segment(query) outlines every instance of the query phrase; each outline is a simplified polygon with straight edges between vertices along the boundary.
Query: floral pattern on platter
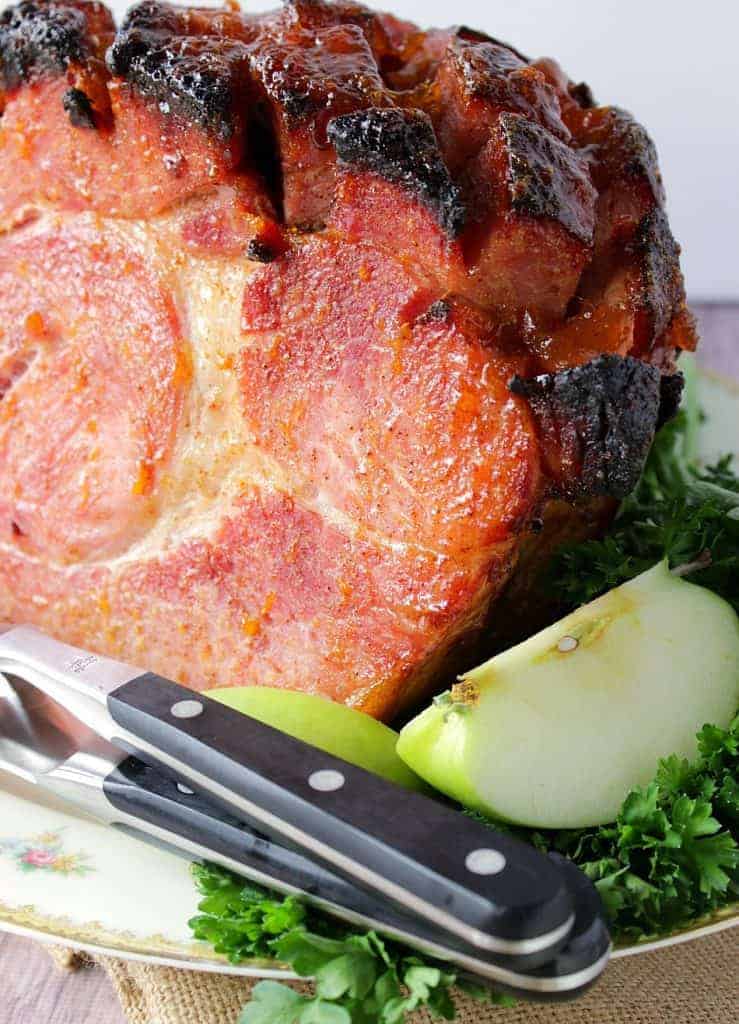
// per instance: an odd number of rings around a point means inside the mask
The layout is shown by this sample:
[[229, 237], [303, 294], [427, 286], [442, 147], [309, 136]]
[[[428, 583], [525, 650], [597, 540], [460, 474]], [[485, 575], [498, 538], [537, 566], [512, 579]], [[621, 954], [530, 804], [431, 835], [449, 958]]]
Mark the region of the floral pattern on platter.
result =
[[95, 869], [89, 864], [87, 854], [83, 852], [65, 853], [62, 830], [45, 832], [26, 839], [12, 837], [0, 838], [0, 855], [12, 858], [20, 870], [28, 872], [49, 871], [63, 876], [84, 875]]

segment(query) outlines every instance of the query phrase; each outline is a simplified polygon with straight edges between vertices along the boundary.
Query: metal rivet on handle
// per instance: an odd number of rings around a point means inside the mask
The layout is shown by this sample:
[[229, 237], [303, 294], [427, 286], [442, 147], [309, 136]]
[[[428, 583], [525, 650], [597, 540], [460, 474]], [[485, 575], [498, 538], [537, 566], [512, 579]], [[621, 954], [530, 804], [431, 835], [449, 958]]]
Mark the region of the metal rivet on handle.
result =
[[336, 770], [329, 769], [325, 769], [314, 772], [310, 776], [308, 780], [310, 787], [320, 792], [330, 792], [338, 790], [345, 784], [345, 778], [342, 773]]
[[506, 859], [504, 855], [498, 851], [490, 848], [481, 848], [472, 851], [467, 856], [465, 862], [465, 866], [471, 873], [479, 875], [492, 875], [500, 872], [506, 867]]
[[170, 709], [171, 713], [174, 717], [184, 719], [193, 718], [199, 716], [204, 710], [203, 704], [196, 700], [182, 700], [174, 704]]

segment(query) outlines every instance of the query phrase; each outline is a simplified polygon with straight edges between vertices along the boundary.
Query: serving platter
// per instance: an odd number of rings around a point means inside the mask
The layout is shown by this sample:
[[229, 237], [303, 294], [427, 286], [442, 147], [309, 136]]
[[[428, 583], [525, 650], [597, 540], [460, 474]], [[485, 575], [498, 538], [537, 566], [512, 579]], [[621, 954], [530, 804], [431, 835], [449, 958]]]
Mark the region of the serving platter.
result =
[[[188, 860], [169, 851], [150, 846], [114, 830], [69, 813], [63, 806], [37, 794], [31, 785], [0, 775], [0, 929], [96, 953], [203, 971], [262, 977], [292, 977], [291, 973], [265, 960], [233, 965], [190, 936], [187, 921], [196, 912], [198, 896], [190, 876]], [[736, 444], [736, 425], [739, 420], [739, 386], [726, 380], [703, 373], [699, 382], [702, 405], [712, 412], [701, 433], [702, 456], [709, 460]], [[739, 903], [710, 918], [692, 922], [691, 927], [669, 937], [616, 949], [615, 956], [627, 956], [695, 938], [739, 924]]]

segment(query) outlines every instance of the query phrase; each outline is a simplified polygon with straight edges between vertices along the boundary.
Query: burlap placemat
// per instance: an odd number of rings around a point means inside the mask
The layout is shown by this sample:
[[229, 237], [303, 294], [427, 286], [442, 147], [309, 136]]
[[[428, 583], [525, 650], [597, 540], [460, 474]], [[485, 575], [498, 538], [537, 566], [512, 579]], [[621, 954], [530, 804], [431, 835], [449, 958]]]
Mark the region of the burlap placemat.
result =
[[[522, 1003], [513, 1008], [487, 1007], [461, 996], [457, 1001], [459, 1024], [682, 1024], [734, 1024], [739, 1018], [739, 929], [731, 929], [715, 935], [654, 952], [612, 961], [600, 983], [577, 1002], [552, 1005]], [[248, 979], [180, 970], [109, 958], [99, 958], [98, 963], [108, 974], [118, 994], [129, 1024], [235, 1024], [254, 983]], [[413, 1024], [431, 1024], [433, 1017], [421, 1011], [412, 1017]]]

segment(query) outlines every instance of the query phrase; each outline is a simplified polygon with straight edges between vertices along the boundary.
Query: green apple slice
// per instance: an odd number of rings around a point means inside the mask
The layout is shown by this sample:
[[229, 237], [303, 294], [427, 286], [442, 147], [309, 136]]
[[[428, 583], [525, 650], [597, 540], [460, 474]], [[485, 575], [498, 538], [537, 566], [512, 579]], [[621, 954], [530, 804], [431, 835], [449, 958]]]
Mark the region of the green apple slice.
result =
[[208, 696], [260, 721], [409, 789], [425, 790], [426, 786], [401, 759], [396, 751], [398, 734], [392, 729], [364, 713], [318, 696], [276, 688], [255, 686], [212, 689], [207, 692]]
[[674, 753], [692, 760], [696, 755], [696, 732], [707, 722], [727, 727], [739, 704], [739, 619], [729, 604], [713, 593], [671, 573], [665, 564], [660, 564], [470, 672], [402, 730], [397, 752], [427, 782], [467, 806], [504, 821], [535, 827], [575, 828], [612, 822], [629, 790], [653, 778], [659, 759]]

